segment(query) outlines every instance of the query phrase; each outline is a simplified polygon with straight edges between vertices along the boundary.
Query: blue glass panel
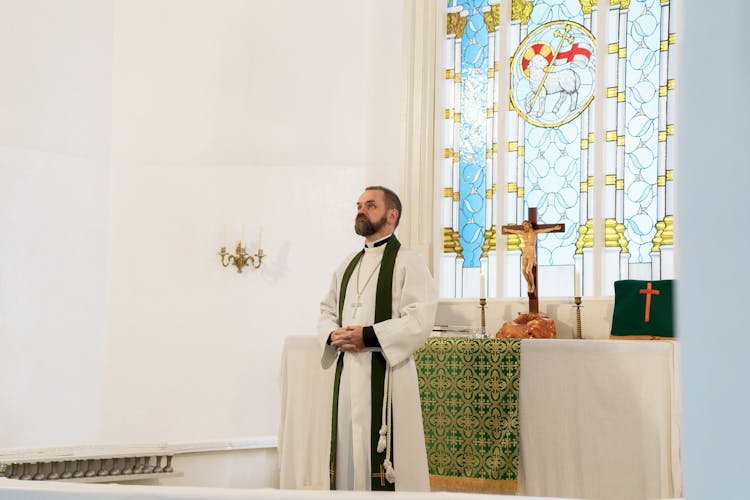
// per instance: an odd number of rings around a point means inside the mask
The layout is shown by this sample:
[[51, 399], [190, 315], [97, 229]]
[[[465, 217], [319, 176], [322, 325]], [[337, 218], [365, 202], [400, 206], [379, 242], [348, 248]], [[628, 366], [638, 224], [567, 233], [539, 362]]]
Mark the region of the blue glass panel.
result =
[[458, 148], [460, 153], [460, 179], [459, 230], [465, 268], [479, 267], [484, 242], [485, 220], [486, 167], [487, 133], [486, 107], [488, 88], [488, 34], [481, 8], [487, 6], [487, 0], [459, 0], [448, 4], [463, 7], [468, 14], [461, 47], [461, 116], [459, 142]]

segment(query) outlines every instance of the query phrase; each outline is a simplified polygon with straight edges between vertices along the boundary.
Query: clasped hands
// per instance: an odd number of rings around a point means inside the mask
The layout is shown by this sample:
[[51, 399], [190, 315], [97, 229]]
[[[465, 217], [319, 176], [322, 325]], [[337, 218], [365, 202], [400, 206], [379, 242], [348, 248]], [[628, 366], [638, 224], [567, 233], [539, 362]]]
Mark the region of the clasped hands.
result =
[[331, 345], [340, 352], [358, 352], [364, 347], [363, 330], [362, 325], [349, 325], [335, 330], [330, 334]]

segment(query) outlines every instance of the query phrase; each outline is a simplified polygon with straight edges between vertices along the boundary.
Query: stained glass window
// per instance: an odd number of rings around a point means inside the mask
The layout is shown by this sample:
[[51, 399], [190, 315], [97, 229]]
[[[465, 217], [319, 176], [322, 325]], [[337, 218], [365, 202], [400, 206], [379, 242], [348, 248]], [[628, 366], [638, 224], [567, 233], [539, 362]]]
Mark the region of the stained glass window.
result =
[[[571, 296], [578, 279], [585, 295], [612, 295], [615, 279], [660, 279], [673, 277], [673, 96], [675, 86], [670, 56], [676, 38], [670, 25], [672, 3], [668, 0], [609, 0], [600, 12], [597, 0], [506, 0], [450, 0], [447, 4], [446, 21], [444, 107], [444, 155], [441, 163], [443, 251], [440, 267], [442, 297], [477, 297], [483, 278], [490, 296], [518, 297], [526, 294], [527, 286], [520, 269], [523, 241], [517, 234], [497, 237], [498, 225], [518, 224], [527, 219], [529, 207], [537, 208], [538, 223], [565, 224], [564, 232], [539, 235], [536, 254], [541, 296]], [[507, 105], [498, 105], [500, 96], [508, 96]]]
[[[444, 239], [444, 255], [441, 263], [443, 296], [463, 296], [471, 290], [477, 295], [482, 268], [495, 270], [495, 242], [494, 203], [496, 187], [494, 182], [495, 158], [497, 151], [497, 111], [495, 75], [499, 64], [496, 58], [496, 30], [499, 20], [499, 3], [488, 0], [463, 0], [450, 3], [447, 15], [447, 35], [445, 85], [446, 106], [444, 111], [446, 144], [442, 168]], [[491, 282], [490, 294], [495, 293]]]
[[671, 2], [655, 0], [621, 0], [610, 7], [607, 20], [608, 64], [606, 129], [605, 194], [605, 248], [601, 286], [605, 294], [613, 294], [613, 281], [626, 278], [643, 279], [672, 278], [674, 274], [673, 213], [673, 188], [674, 122], [673, 115], [674, 89], [673, 66], [669, 62], [675, 36], [670, 27]]

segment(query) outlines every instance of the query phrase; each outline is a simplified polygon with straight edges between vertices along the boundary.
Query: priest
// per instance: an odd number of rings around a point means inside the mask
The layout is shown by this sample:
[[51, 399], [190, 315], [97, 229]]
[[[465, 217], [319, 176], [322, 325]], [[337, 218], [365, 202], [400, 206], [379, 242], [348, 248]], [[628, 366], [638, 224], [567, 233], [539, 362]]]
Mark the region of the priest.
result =
[[429, 480], [417, 374], [413, 355], [427, 340], [434, 322], [437, 302], [437, 289], [424, 259], [415, 251], [401, 246], [394, 233], [402, 212], [401, 202], [394, 192], [382, 186], [369, 186], [357, 200], [355, 232], [365, 238], [364, 248], [346, 258], [335, 272], [329, 289], [322, 300], [318, 331], [325, 357], [339, 356], [329, 369], [335, 369], [330, 456], [330, 488], [345, 490], [429, 491]]

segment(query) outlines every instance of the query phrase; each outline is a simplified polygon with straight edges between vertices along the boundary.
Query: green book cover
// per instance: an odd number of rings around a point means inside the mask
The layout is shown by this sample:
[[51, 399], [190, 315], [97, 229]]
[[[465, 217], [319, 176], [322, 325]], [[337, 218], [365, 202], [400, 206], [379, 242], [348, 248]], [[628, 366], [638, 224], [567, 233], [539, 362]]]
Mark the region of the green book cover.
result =
[[616, 336], [647, 335], [663, 337], [674, 337], [673, 324], [673, 280], [656, 280], [652, 281], [636, 280], [622, 280], [614, 282], [615, 301], [611, 334]]

